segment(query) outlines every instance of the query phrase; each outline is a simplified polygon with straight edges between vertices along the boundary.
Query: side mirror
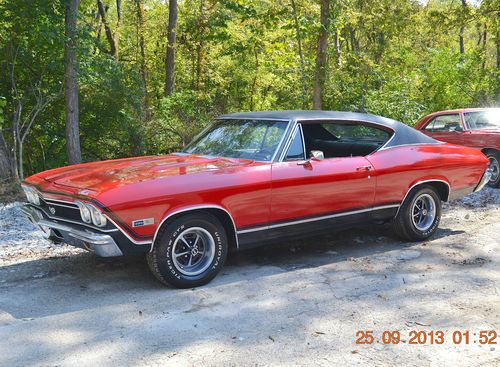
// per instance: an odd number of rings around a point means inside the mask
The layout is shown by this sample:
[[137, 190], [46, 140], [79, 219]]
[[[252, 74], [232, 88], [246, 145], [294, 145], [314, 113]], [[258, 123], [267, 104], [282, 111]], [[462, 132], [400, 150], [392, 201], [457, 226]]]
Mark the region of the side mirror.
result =
[[314, 150], [310, 151], [310, 160], [315, 161], [321, 161], [325, 159], [323, 151], [317, 150]]

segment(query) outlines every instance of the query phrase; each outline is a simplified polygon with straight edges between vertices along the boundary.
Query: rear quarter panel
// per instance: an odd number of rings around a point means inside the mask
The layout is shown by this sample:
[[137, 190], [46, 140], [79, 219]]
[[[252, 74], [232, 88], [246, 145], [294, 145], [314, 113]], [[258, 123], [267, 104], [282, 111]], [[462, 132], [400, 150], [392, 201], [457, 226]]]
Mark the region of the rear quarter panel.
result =
[[434, 144], [430, 145], [401, 146], [379, 151], [367, 157], [375, 168], [376, 190], [375, 205], [401, 203], [410, 188], [419, 182], [430, 180], [439, 180], [447, 182], [450, 186], [451, 191], [450, 195], [452, 198], [454, 193], [471, 192], [480, 180], [487, 166], [488, 161], [484, 155], [476, 149], [448, 144]]

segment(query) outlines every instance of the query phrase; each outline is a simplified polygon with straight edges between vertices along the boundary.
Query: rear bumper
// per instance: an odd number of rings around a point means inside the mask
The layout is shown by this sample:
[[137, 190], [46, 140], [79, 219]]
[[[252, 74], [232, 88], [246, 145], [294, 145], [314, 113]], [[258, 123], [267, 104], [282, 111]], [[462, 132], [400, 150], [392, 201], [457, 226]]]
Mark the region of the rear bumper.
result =
[[488, 169], [486, 169], [480, 181], [473, 191], [476, 192], [477, 192], [484, 188], [485, 185], [490, 181], [492, 174], [490, 170]]
[[80, 229], [68, 224], [53, 220], [44, 217], [43, 212], [29, 205], [25, 205], [22, 210], [34, 224], [38, 226], [45, 233], [47, 237], [56, 240], [93, 252], [97, 255], [103, 257], [123, 256], [123, 253], [120, 248], [116, 243], [112, 236], [106, 234], [98, 233], [88, 230]]

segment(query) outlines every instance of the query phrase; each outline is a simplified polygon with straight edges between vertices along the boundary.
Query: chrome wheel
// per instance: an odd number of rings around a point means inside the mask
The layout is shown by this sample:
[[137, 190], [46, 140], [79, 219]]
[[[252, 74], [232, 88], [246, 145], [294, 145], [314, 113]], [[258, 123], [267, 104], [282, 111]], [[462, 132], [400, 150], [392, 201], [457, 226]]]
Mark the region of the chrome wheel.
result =
[[489, 163], [489, 168], [492, 174], [490, 180], [490, 182], [495, 182], [497, 181], [500, 174], [500, 164], [498, 160], [495, 156], [491, 155], [489, 157], [488, 155]]
[[174, 265], [180, 273], [189, 276], [195, 276], [204, 272], [210, 265], [214, 259], [215, 251], [215, 242], [211, 234], [203, 228], [199, 227], [193, 227], [185, 230], [177, 237], [173, 245], [172, 252], [172, 260]]
[[423, 232], [429, 229], [433, 225], [436, 215], [436, 203], [434, 199], [431, 195], [427, 194], [422, 194], [415, 199], [413, 206], [411, 211], [412, 221], [414, 225], [418, 230]]

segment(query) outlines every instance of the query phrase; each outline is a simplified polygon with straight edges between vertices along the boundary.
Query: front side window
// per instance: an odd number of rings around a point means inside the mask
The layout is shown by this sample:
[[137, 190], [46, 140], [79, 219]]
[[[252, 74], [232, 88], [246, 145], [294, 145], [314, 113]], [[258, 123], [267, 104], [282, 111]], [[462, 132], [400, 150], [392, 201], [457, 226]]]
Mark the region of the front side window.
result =
[[297, 128], [293, 139], [290, 145], [285, 158], [286, 161], [290, 161], [303, 160], [305, 159], [305, 155], [303, 142], [302, 138], [301, 129]]
[[472, 130], [500, 130], [500, 109], [492, 109], [492, 110], [477, 112], [470, 112], [464, 113], [464, 117], [466, 125]]
[[288, 121], [256, 120], [251, 119], [239, 120], [234, 120], [219, 120], [211, 127], [185, 148], [184, 153], [235, 158], [263, 161], [271, 161], [281, 141], [287, 127]]
[[377, 150], [385, 144], [391, 136], [393, 132], [364, 123], [360, 122], [342, 121], [329, 121], [327, 122], [302, 123], [302, 127], [306, 151], [318, 150], [323, 152], [325, 158], [346, 157], [365, 156], [372, 153]]
[[428, 125], [423, 129], [430, 132], [443, 132], [462, 131], [462, 128], [459, 114], [450, 114], [448, 115], [443, 115], [435, 117]]

